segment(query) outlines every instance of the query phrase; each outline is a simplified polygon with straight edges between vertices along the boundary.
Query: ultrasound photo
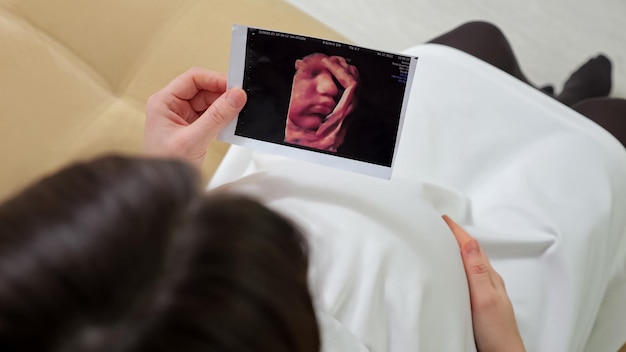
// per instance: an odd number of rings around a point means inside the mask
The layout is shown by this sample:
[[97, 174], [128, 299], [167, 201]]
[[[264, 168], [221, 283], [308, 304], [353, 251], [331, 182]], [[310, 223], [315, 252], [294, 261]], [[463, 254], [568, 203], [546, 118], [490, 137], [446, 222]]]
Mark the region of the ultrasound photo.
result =
[[233, 31], [228, 85], [241, 87], [248, 93], [248, 102], [236, 120], [219, 136], [222, 140], [254, 149], [297, 158], [385, 178], [390, 176], [406, 103], [417, 58], [374, 50], [328, 40], [235, 25]]

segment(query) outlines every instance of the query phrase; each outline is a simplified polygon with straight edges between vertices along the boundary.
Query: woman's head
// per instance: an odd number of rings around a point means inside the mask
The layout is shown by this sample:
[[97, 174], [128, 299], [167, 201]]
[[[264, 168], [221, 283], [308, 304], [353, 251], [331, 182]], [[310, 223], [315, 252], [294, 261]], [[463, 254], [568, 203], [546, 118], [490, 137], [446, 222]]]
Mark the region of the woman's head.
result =
[[297, 229], [285, 219], [253, 200], [236, 196], [203, 194], [195, 172], [187, 165], [173, 161], [108, 157], [87, 163], [77, 164], [39, 182], [0, 206], [0, 350], [18, 351], [318, 351], [319, 336], [306, 281], [307, 262], [306, 247]]

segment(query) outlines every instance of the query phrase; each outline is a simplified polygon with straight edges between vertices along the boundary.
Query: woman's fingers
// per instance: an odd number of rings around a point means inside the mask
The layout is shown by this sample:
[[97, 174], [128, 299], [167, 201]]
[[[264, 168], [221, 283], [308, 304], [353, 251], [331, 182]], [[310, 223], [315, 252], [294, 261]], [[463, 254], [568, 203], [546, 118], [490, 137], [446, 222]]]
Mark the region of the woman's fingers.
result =
[[492, 268], [486, 255], [481, 249], [477, 241], [460, 226], [447, 216], [443, 215], [444, 220], [453, 233], [461, 250], [462, 259], [468, 281], [475, 341], [479, 351], [524, 351], [524, 346], [515, 318], [513, 307], [504, 287], [504, 282], [499, 274]]
[[239, 88], [232, 88], [213, 102], [201, 116], [190, 126], [192, 129], [192, 135], [195, 135], [197, 139], [202, 139], [204, 135], [210, 140], [212, 139], [237, 116], [247, 101], [246, 92]]
[[489, 289], [494, 287], [494, 282], [492, 273], [494, 273], [488, 259], [481, 249], [479, 243], [460, 226], [445, 214], [442, 218], [446, 223], [453, 233], [461, 250], [462, 260], [466, 273], [471, 294], [482, 290]]
[[227, 78], [224, 74], [200, 68], [192, 68], [177, 77], [164, 87], [162, 91], [183, 100], [190, 100], [199, 92], [203, 90], [220, 94], [226, 91]]
[[463, 228], [446, 215], [441, 216], [452, 232], [455, 237], [460, 248], [462, 248], [464, 244], [470, 241], [474, 238], [468, 234]]

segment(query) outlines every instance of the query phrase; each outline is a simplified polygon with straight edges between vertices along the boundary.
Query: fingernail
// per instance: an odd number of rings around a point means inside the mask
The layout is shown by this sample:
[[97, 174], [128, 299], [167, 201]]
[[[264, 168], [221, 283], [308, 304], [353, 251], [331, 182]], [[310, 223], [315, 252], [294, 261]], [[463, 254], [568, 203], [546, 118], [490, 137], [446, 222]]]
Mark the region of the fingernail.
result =
[[229, 105], [233, 108], [237, 109], [241, 107], [244, 103], [245, 101], [243, 98], [241, 93], [234, 89], [230, 89], [226, 94], [225, 98]]
[[480, 248], [478, 242], [474, 239], [473, 239], [463, 245], [463, 249], [466, 254], [469, 255], [474, 255], [479, 254], [480, 250]]

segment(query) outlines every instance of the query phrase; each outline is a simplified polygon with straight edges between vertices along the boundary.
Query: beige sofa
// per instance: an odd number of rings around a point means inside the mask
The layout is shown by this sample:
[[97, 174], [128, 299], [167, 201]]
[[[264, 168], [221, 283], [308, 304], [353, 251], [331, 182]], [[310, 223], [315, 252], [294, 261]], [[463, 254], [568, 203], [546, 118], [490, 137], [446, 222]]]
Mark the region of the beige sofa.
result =
[[[144, 115], [144, 103], [149, 95], [191, 66], [199, 66], [227, 72], [231, 25], [237, 23], [342, 40], [340, 36], [285, 2], [278, 0], [115, 0], [100, 1], [68, 0], [0, 0], [0, 197], [0, 201], [35, 179], [72, 161], [110, 152], [132, 154], [140, 153]], [[228, 146], [221, 143], [211, 145], [203, 175], [208, 178], [214, 170]]]

